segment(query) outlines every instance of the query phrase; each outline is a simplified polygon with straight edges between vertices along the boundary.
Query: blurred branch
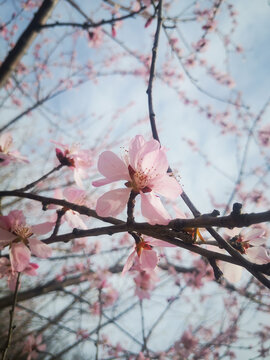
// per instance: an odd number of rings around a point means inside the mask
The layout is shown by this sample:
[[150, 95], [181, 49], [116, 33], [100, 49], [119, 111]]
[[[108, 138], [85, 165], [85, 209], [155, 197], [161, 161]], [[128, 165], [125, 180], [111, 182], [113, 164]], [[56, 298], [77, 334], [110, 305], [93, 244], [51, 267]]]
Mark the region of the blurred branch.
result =
[[35, 181], [22, 188], [18, 189], [18, 191], [23, 192], [28, 190], [32, 188], [40, 182], [44, 180], [50, 175], [55, 172], [59, 170], [64, 166], [63, 164], [59, 164], [59, 165], [55, 167], [50, 171], [46, 174], [41, 177]]
[[102, 20], [98, 22], [94, 23], [94, 22], [89, 23], [89, 22], [80, 23], [70, 22], [58, 22], [40, 25], [39, 28], [44, 28], [65, 27], [78, 27], [83, 29], [86, 30], [90, 28], [95, 28], [108, 24], [113, 24], [119, 21], [125, 20], [126, 19], [131, 18], [140, 13], [146, 9], [146, 6], [141, 6], [137, 11], [133, 11], [126, 15], [117, 18], [113, 17], [110, 19], [106, 20]]
[[9, 53], [6, 58], [2, 63], [0, 67], [0, 88], [4, 86], [9, 77], [11, 73], [17, 66], [21, 59], [37, 36], [39, 30], [39, 26], [45, 23], [50, 15], [52, 11], [58, 2], [58, 0], [44, 0], [38, 11], [37, 11], [32, 20], [28, 26], [19, 38], [17, 42], [13, 48]]
[[15, 123], [26, 115], [40, 106], [44, 103], [46, 102], [65, 92], [65, 89], [57, 91], [54, 93], [50, 93], [41, 99], [37, 101], [34, 105], [31, 106], [21, 113], [0, 128], [0, 133], [2, 132]]
[[3, 353], [2, 360], [5, 360], [7, 355], [8, 350], [10, 346], [12, 337], [13, 331], [15, 328], [13, 325], [14, 314], [18, 296], [18, 292], [20, 283], [20, 273], [18, 273], [17, 277], [15, 290], [12, 301], [12, 307], [10, 311], [10, 318], [8, 334], [6, 344], [5, 344]]
[[99, 360], [99, 350], [100, 334], [102, 319], [103, 304], [102, 303], [102, 288], [100, 288], [98, 289], [98, 293], [99, 307], [100, 305], [99, 312], [100, 310], [98, 324], [96, 332], [97, 336], [96, 343], [96, 354], [95, 359], [98, 360]]
[[[109, 217], [105, 218], [99, 217], [95, 211], [83, 206], [76, 205], [63, 200], [54, 199], [33, 194], [14, 191], [0, 191], [0, 197], [7, 196], [16, 196], [23, 197], [39, 201], [43, 204], [44, 210], [48, 204], [55, 204], [63, 206], [83, 214], [97, 218], [103, 221], [115, 224], [115, 226], [111, 226], [84, 230], [73, 229], [73, 233], [63, 234], [43, 241], [46, 243], [52, 243], [60, 241], [67, 242], [73, 239], [81, 237], [94, 236], [106, 234], [110, 235], [127, 231], [134, 231], [163, 240], [201, 255], [209, 259], [213, 258], [219, 260], [227, 261], [244, 267], [266, 286], [270, 288], [270, 281], [266, 279], [263, 275], [258, 272], [257, 267], [259, 266], [252, 263], [246, 259], [226, 241], [214, 230], [207, 225], [203, 226], [217, 241], [219, 246], [227, 251], [232, 256], [228, 256], [207, 250], [198, 246], [190, 244], [192, 241], [192, 236], [184, 231], [172, 231], [169, 227], [158, 225], [151, 225], [147, 223], [141, 223], [127, 224], [120, 220]], [[248, 218], [248, 214], [241, 215], [235, 215], [232, 211], [231, 218], [239, 217], [243, 224], [243, 219]], [[270, 212], [265, 212], [258, 215], [265, 220], [269, 221]], [[269, 270], [267, 267], [260, 265], [260, 271], [268, 274]], [[256, 218], [256, 214], [249, 214], [250, 217]], [[182, 219], [181, 222], [190, 221]]]
[[154, 40], [152, 51], [152, 56], [150, 70], [148, 85], [147, 91], [146, 92], [148, 96], [148, 103], [149, 115], [152, 132], [153, 138], [160, 142], [156, 126], [155, 115], [154, 109], [153, 106], [153, 97], [152, 92], [153, 84], [155, 76], [155, 68], [158, 48], [160, 32], [161, 27], [162, 23], [162, 7], [163, 3], [162, 0], [160, 0], [158, 6], [157, 21], [157, 25]]
[[[18, 295], [17, 300], [19, 302], [27, 300], [50, 293], [56, 291], [60, 291], [67, 287], [72, 285], [76, 285], [88, 280], [87, 275], [93, 274], [93, 271], [89, 270], [90, 271], [71, 277], [67, 278], [62, 281], [54, 280], [48, 282], [44, 284], [31, 289], [25, 291], [21, 291]], [[11, 305], [13, 300], [13, 296], [7, 296], [0, 299], [0, 309], [3, 309]], [[122, 271], [122, 267], [118, 266], [114, 266], [108, 269], [112, 273], [119, 273]]]

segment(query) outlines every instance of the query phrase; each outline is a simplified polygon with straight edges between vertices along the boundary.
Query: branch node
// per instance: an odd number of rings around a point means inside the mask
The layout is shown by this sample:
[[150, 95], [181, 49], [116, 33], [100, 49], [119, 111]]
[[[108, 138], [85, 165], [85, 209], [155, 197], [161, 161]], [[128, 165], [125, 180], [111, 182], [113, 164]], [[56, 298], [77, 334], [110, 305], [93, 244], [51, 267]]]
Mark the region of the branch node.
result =
[[219, 216], [220, 215], [220, 211], [215, 209], [214, 209], [210, 215], [210, 216], [215, 217]]
[[212, 258], [209, 258], [209, 263], [213, 269], [215, 278], [217, 282], [220, 282], [221, 278], [223, 275], [223, 273], [217, 265], [216, 262], [216, 260]]
[[234, 203], [233, 205], [233, 209], [231, 213], [232, 216], [239, 216], [241, 214], [242, 204], [240, 203]]

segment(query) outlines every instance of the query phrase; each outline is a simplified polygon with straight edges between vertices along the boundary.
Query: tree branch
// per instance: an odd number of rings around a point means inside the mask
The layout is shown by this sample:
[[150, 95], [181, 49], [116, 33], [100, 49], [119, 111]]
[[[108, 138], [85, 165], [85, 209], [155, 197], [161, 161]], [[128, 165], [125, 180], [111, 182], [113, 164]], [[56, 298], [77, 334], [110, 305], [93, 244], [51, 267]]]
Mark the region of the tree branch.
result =
[[37, 36], [39, 29], [38, 27], [46, 22], [52, 11], [58, 2], [58, 0], [44, 0], [38, 11], [37, 11], [32, 20], [28, 26], [19, 38], [17, 42], [13, 48], [9, 53], [6, 58], [1, 65], [0, 70], [0, 88], [4, 86], [9, 77], [11, 73], [17, 66], [23, 56]]

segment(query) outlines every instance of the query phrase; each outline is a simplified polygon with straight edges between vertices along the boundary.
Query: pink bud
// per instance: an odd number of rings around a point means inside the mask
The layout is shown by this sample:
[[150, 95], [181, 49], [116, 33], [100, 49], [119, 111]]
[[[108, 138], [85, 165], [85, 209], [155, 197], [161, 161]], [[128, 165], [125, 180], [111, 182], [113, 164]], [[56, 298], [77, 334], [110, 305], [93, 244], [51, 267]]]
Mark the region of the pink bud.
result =
[[115, 39], [116, 35], [116, 31], [114, 26], [112, 26], [112, 31], [111, 29], [112, 37], [114, 37]]
[[145, 27], [146, 29], [149, 25], [150, 27], [150, 25], [152, 22], [153, 18], [151, 17], [150, 17], [145, 24], [144, 28]]

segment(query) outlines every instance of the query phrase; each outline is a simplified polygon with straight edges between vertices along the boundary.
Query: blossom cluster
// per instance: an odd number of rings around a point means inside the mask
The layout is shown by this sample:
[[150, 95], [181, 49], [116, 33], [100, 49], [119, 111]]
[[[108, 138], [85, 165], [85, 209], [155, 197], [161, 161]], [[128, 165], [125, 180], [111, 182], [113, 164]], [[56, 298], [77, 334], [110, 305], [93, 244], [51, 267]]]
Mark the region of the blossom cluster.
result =
[[42, 235], [48, 233], [52, 228], [54, 224], [49, 222], [30, 226], [26, 224], [26, 221], [22, 211], [18, 210], [13, 210], [6, 216], [0, 216], [0, 251], [8, 247], [9, 249], [9, 255], [11, 270], [13, 274], [16, 272], [24, 272], [29, 267], [31, 254], [41, 258], [46, 258], [51, 256], [52, 250], [48, 245], [37, 239], [36, 235]]
[[[111, 151], [102, 152], [98, 160], [97, 167], [103, 178], [92, 182], [93, 187], [99, 187], [122, 181], [122, 185], [115, 189], [107, 191], [96, 200], [96, 212], [101, 217], [116, 216], [128, 208], [130, 199], [140, 197], [141, 213], [147, 220], [149, 224], [167, 225], [172, 218], [165, 207], [163, 201], [174, 201], [182, 192], [182, 188], [173, 175], [167, 171], [169, 167], [165, 149], [156, 139], [146, 141], [143, 136], [137, 135], [130, 142], [128, 150], [124, 151], [122, 158]], [[48, 222], [31, 226], [27, 225], [24, 215], [21, 210], [14, 210], [5, 216], [0, 216], [0, 250], [8, 249], [8, 254], [0, 258], [0, 277], [6, 276], [11, 289], [15, 288], [17, 273], [24, 273], [28, 275], [36, 275], [37, 264], [30, 262], [31, 255], [41, 258], [51, 257], [52, 249], [36, 237], [50, 232], [59, 220], [61, 225], [65, 220], [71, 228], [88, 229], [81, 215], [74, 210], [53, 205], [49, 205], [47, 209], [58, 209], [62, 214], [55, 216]], [[154, 271], [159, 261], [159, 255], [153, 248], [174, 247], [167, 242], [149, 237], [137, 236], [135, 244], [123, 268], [122, 275], [126, 274], [130, 270], [137, 270], [137, 275], [134, 279], [136, 286], [136, 294], [140, 299], [149, 297], [150, 292], [154, 287], [159, 278]], [[55, 198], [64, 199], [77, 205], [87, 205], [87, 199], [86, 192], [82, 189], [84, 185], [82, 180], [88, 176], [88, 170], [93, 164], [91, 150], [81, 150], [77, 144], [69, 146], [57, 142], [56, 156], [61, 165], [70, 168], [74, 174], [74, 181], [79, 188], [73, 187], [55, 191]], [[264, 231], [257, 228], [250, 230], [227, 232], [228, 240], [235, 249], [255, 263], [262, 264], [269, 262], [270, 258], [265, 248]], [[2, 166], [16, 160], [26, 162], [27, 160], [16, 151], [10, 151], [12, 143], [12, 138], [10, 134], [0, 136], [0, 157]], [[227, 279], [233, 282], [239, 280], [241, 276], [241, 268], [219, 260], [218, 264]], [[198, 270], [186, 276], [186, 281], [200, 287], [205, 273], [211, 275], [205, 263], [199, 262], [197, 266]], [[72, 251], [87, 250], [86, 238], [73, 243]], [[114, 302], [117, 298], [117, 292], [109, 291], [104, 297], [104, 304]], [[203, 240], [198, 229], [186, 229], [187, 233], [196, 234]], [[176, 210], [177, 217], [186, 217], [180, 210]], [[223, 252], [219, 249], [208, 247], [209, 249]]]

